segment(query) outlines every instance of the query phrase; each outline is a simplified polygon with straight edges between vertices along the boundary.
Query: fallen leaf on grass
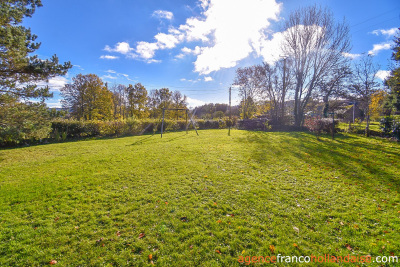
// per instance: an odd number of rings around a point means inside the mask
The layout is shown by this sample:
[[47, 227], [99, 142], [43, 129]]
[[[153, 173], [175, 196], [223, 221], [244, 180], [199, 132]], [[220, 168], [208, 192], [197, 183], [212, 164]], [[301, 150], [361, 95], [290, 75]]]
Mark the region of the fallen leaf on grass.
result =
[[343, 226], [345, 224], [343, 222], [339, 222], [341, 223], [339, 224]]
[[140, 233], [138, 237], [139, 239], [143, 239], [141, 238], [145, 237], [145, 233]]
[[241, 254], [244, 254], [245, 252], [245, 250], [243, 250]]
[[298, 228], [294, 226], [293, 228], [298, 234], [299, 232], [299, 228]]
[[152, 260], [152, 254], [149, 254], [148, 256], [149, 260]]
[[53, 265], [57, 264], [57, 261], [56, 260], [52, 260], [48, 263], [51, 265]]
[[271, 252], [272, 253], [276, 252], [275, 251], [275, 248], [272, 244], [271, 246], [270, 244], [269, 249]]
[[345, 245], [345, 246], [347, 249], [351, 251], [352, 249], [350, 245], [348, 244]]
[[59, 217], [56, 217], [54, 220], [56, 223], [59, 219]]
[[220, 254], [222, 253], [218, 250], [215, 250], [216, 253]]
[[218, 219], [217, 223], [221, 223], [223, 221], [219, 220]]
[[121, 236], [121, 235], [120, 231], [117, 231], [116, 234], [117, 236]]
[[183, 222], [187, 222], [187, 217], [182, 217], [179, 219]]

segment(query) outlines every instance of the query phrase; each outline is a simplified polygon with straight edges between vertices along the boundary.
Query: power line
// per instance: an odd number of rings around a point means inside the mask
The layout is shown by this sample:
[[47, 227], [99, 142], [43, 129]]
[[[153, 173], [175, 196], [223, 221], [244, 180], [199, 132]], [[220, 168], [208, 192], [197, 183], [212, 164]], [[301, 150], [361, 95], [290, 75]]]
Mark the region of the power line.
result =
[[372, 20], [376, 18], [380, 17], [384, 15], [392, 12], [396, 10], [400, 9], [400, 7], [396, 8], [395, 8], [385, 12], [373, 17], [367, 19], [359, 23], [352, 25], [350, 26], [353, 27], [354, 27], [362, 24]]
[[369, 28], [376, 26], [389, 21], [396, 19], [398, 17], [393, 17], [393, 18], [377, 23], [361, 29], [354, 32], [353, 31], [353, 35], [355, 33], [361, 32], [359, 31], [364, 31]]

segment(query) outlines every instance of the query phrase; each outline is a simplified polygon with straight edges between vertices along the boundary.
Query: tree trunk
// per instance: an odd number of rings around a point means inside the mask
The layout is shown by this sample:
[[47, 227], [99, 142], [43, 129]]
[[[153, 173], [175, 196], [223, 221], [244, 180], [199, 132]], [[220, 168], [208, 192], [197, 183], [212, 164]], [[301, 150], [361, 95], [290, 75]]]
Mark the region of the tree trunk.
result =
[[324, 97], [323, 98], [324, 105], [323, 114], [324, 118], [328, 118], [328, 114], [329, 106], [328, 97], [326, 96]]

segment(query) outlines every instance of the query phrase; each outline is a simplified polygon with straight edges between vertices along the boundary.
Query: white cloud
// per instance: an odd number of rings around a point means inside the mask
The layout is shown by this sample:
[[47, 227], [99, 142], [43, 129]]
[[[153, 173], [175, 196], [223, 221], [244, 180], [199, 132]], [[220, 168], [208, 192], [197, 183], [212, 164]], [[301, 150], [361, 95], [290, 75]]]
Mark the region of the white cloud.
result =
[[56, 76], [58, 77], [54, 77], [48, 80], [48, 82], [41, 82], [37, 84], [38, 86], [42, 87], [49, 86], [50, 90], [50, 91], [54, 92], [55, 91], [60, 91], [60, 89], [64, 87], [68, 82], [68, 78], [67, 80], [66, 78], [61, 76]]
[[115, 70], [108, 70], [104, 72], [115, 74], [116, 73], [117, 73]]
[[187, 55], [198, 55], [202, 52], [202, 48], [198, 46], [197, 46], [193, 49], [191, 49], [187, 47], [184, 47], [180, 50], [183, 52], [179, 54], [175, 57], [181, 59], [185, 57]]
[[152, 16], [155, 17], [160, 18], [158, 19], [163, 19], [172, 20], [173, 18], [173, 13], [168, 11], [162, 10], [157, 10], [153, 12]]
[[117, 77], [110, 75], [105, 75], [100, 78], [105, 79], [113, 79], [111, 80], [117, 79]]
[[389, 76], [391, 72], [387, 70], [379, 70], [376, 74], [377, 77], [383, 81]]
[[136, 53], [138, 53], [141, 58], [146, 59], [150, 59], [154, 57], [155, 53], [155, 52], [158, 48], [158, 47], [157, 43], [153, 43], [145, 42], [141, 41], [143, 42], [138, 42], [136, 49]]
[[46, 102], [46, 105], [50, 108], [61, 108], [62, 106], [61, 102], [60, 101], [59, 99], [57, 102]]
[[111, 52], [115, 52], [123, 54], [127, 54], [131, 52], [134, 49], [130, 47], [129, 43], [125, 42], [118, 42], [114, 47], [114, 48], [109, 47], [111, 46], [106, 45], [104, 49], [106, 51]]
[[209, 76], [205, 76], [207, 77], [204, 77], [204, 81], [207, 82], [213, 81], [213, 78]]
[[[199, 16], [188, 18], [185, 23], [176, 28], [172, 27], [168, 28], [168, 33], [159, 33], [154, 37], [157, 42], [149, 42], [141, 41], [137, 42], [135, 49], [130, 48], [129, 44], [125, 42], [118, 43], [114, 48], [106, 46], [105, 50], [111, 52], [118, 52], [149, 63], [158, 61], [153, 59], [157, 50], [168, 49], [175, 48], [177, 44], [184, 42], [202, 42], [202, 46], [198, 46], [193, 49], [185, 47], [176, 57], [181, 58], [189, 54], [196, 55], [197, 57], [194, 63], [194, 70], [199, 73], [205, 75], [223, 68], [230, 68], [236, 66], [240, 60], [244, 59], [254, 52], [268, 59], [267, 52], [272, 47], [277, 47], [276, 42], [279, 35], [274, 35], [272, 39], [267, 39], [266, 32], [272, 20], [277, 21], [282, 5], [274, 0], [199, 0], [198, 4], [203, 10]], [[157, 10], [152, 15], [169, 19], [174, 15], [166, 11]]]
[[207, 103], [201, 100], [196, 99], [188, 97], [187, 98], [188, 107], [191, 107], [192, 108], [206, 104]]
[[282, 50], [282, 43], [284, 39], [285, 32], [277, 32], [272, 35], [271, 39], [260, 39], [260, 42], [256, 51], [258, 55], [262, 56], [264, 61], [270, 64], [272, 64], [278, 60], [284, 53]]
[[383, 34], [381, 35], [387, 35], [389, 37], [393, 36], [398, 32], [398, 28], [390, 28], [392, 29], [384, 30], [386, 29], [381, 29], [375, 30], [370, 33], [377, 35]]
[[160, 33], [156, 35], [155, 38], [157, 41], [157, 45], [159, 49], [164, 49], [168, 48], [169, 49], [174, 48], [179, 41], [177, 37], [170, 34]]
[[208, 4], [208, 9], [204, 12], [205, 20], [200, 20], [195, 18], [187, 21], [187, 30], [188, 40], [208, 40], [208, 38], [213, 38], [213, 45], [205, 47], [195, 62], [195, 70], [201, 74], [208, 74], [223, 68], [228, 68], [236, 66], [239, 61], [245, 58], [255, 51], [261, 51], [260, 47], [265, 39], [264, 33], [270, 25], [270, 20], [278, 20], [278, 15], [281, 9], [281, 4], [275, 2], [275, 0], [250, 0], [246, 1], [238, 0], [210, 0]]
[[355, 54], [347, 53], [343, 53], [343, 56], [347, 58], [354, 59], [355, 59], [361, 56], [361, 54]]
[[376, 55], [380, 52], [379, 51], [383, 50], [387, 50], [391, 48], [391, 43], [383, 43], [379, 44], [375, 44], [373, 45], [373, 49], [369, 51], [368, 52], [369, 55]]
[[109, 59], [110, 60], [117, 59], [120, 57], [116, 56], [107, 55], [103, 55], [99, 57], [101, 58], [99, 59]]

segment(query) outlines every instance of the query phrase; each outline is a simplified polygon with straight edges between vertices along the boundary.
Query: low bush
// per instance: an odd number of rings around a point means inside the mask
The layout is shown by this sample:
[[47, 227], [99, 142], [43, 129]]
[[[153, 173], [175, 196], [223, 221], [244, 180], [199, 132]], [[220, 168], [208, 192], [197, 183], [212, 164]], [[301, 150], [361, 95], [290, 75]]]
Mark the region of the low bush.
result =
[[[95, 120], [89, 121], [82, 121], [62, 119], [57, 119], [52, 122], [51, 129], [51, 138], [57, 141], [65, 140], [67, 138], [77, 138], [103, 136], [114, 136], [137, 135], [148, 133], [161, 132], [162, 122], [159, 120], [150, 119], [138, 120], [133, 119], [109, 121], [99, 121]], [[187, 129], [194, 129], [191, 121], [187, 127], [186, 120], [172, 120], [168, 119], [164, 121], [163, 131], [182, 131]], [[195, 120], [196, 129], [217, 129], [226, 128], [229, 122], [224, 120]]]

